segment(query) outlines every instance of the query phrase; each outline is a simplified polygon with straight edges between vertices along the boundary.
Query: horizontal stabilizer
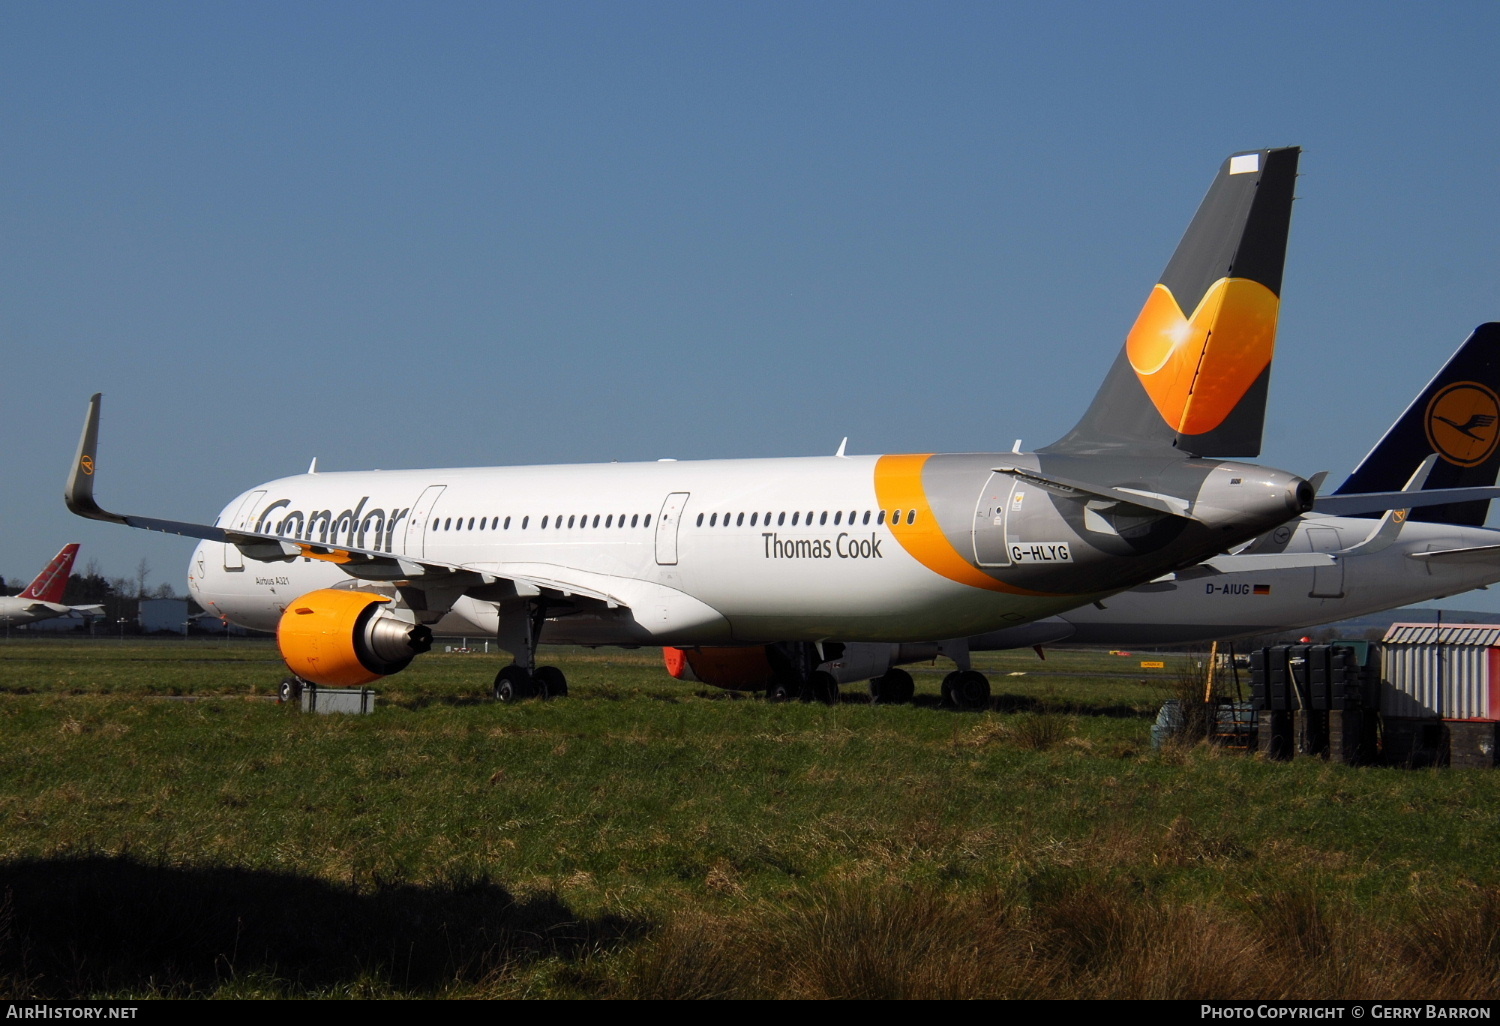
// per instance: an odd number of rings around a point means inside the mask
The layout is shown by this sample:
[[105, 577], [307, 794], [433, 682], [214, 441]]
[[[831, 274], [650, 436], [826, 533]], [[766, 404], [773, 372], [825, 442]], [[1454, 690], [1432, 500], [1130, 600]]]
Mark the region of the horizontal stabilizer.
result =
[[1500, 497], [1500, 487], [1488, 486], [1471, 488], [1429, 489], [1417, 492], [1395, 491], [1329, 495], [1316, 497], [1312, 512], [1340, 516], [1346, 516], [1397, 509], [1407, 509], [1480, 500], [1488, 500]]
[[1098, 485], [1015, 467], [994, 467], [992, 472], [1004, 474], [1037, 486], [1057, 495], [1079, 501], [1102, 500], [1134, 506], [1146, 511], [1166, 514], [1190, 520], [1198, 519], [1189, 512], [1190, 504], [1184, 498], [1144, 490]]

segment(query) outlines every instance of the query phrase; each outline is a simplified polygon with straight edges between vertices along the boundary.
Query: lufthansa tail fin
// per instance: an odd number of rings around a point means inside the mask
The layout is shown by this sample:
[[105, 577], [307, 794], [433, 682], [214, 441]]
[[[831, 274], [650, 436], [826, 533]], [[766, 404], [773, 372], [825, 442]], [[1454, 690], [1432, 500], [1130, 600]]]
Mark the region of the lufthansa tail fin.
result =
[[76, 555], [79, 548], [79, 543], [71, 543], [64, 546], [41, 573], [20, 594], [21, 598], [53, 603], [61, 603]]
[[[1422, 490], [1494, 486], [1500, 466], [1500, 358], [1500, 323], [1488, 323], [1479, 325], [1334, 494], [1389, 491], [1398, 488], [1423, 460], [1435, 453], [1438, 457]], [[1482, 527], [1488, 514], [1488, 499], [1410, 509], [1407, 520]]]
[[1070, 454], [1171, 452], [1205, 456], [1259, 456], [1299, 151], [1297, 147], [1235, 153], [1225, 161], [1160, 279], [1150, 293], [1120, 353], [1087, 412], [1069, 434], [1041, 451]]

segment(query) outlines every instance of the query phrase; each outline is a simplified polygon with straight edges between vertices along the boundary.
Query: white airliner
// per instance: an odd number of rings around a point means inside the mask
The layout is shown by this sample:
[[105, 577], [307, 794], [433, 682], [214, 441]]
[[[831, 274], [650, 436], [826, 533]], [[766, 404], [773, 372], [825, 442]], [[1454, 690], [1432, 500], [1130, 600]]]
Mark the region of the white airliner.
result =
[[[81, 516], [202, 539], [191, 559], [189, 586], [202, 607], [248, 627], [277, 630], [281, 652], [296, 677], [320, 684], [352, 687], [402, 669], [430, 644], [432, 633], [494, 636], [516, 659], [494, 679], [497, 699], [567, 693], [560, 671], [534, 665], [537, 644], [716, 646], [759, 660], [782, 687], [827, 681], [816, 669], [844, 644], [922, 641], [982, 634], [1044, 618], [1188, 567], [1260, 536], [1312, 507], [1313, 487], [1298, 475], [1218, 458], [1259, 453], [1298, 152], [1295, 148], [1237, 153], [1225, 161], [1181, 243], [1139, 315], [1094, 402], [1068, 435], [1036, 453], [931, 454], [303, 474], [257, 485], [231, 500], [213, 526], [109, 513], [93, 499], [100, 403], [95, 395], [68, 483], [67, 504]], [[954, 685], [965, 705], [987, 700], [989, 683], [973, 672]], [[1390, 502], [1379, 494], [1348, 500], [1382, 511]]]
[[[1477, 496], [1465, 501], [1391, 510], [1376, 519], [1310, 512], [1272, 530], [1237, 551], [1059, 615], [973, 637], [930, 643], [847, 645], [818, 668], [840, 684], [870, 679], [872, 693], [881, 700], [903, 700], [911, 696], [912, 680], [898, 665], [947, 656], [966, 672], [970, 652], [1064, 643], [1130, 646], [1228, 640], [1307, 627], [1464, 592], [1500, 581], [1500, 531], [1483, 527], [1500, 462], [1500, 323], [1480, 325], [1413, 401], [1324, 507], [1336, 506], [1339, 496], [1404, 487], [1406, 493]], [[717, 652], [666, 650], [667, 669], [680, 678], [737, 686], [735, 665]], [[1300, 566], [1284, 563], [1287, 556], [1306, 559]]]
[[64, 546], [35, 579], [19, 595], [0, 597], [0, 622], [10, 626], [18, 626], [42, 620], [70, 616], [102, 615], [104, 610], [102, 605], [71, 606], [61, 603], [79, 547], [79, 543], [71, 543]]

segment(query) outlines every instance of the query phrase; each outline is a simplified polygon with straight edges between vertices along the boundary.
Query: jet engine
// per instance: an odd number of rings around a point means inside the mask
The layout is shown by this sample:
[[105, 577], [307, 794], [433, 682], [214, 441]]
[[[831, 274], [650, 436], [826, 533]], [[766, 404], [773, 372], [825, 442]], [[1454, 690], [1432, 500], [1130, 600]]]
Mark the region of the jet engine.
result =
[[369, 592], [322, 589], [303, 595], [284, 611], [277, 629], [278, 646], [290, 670], [302, 679], [324, 686], [349, 687], [362, 685], [406, 668], [415, 656], [431, 649], [432, 633], [426, 626], [404, 622], [382, 607], [390, 598]]
[[664, 661], [669, 674], [676, 679], [704, 683], [731, 690], [762, 690], [770, 684], [775, 673], [764, 646], [718, 648], [663, 648]]

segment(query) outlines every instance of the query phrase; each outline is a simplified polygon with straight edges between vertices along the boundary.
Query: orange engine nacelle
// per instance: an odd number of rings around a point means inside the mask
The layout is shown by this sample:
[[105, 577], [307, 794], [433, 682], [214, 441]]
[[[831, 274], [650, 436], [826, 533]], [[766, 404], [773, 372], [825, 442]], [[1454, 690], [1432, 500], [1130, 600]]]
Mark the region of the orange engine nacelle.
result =
[[774, 671], [764, 646], [727, 648], [662, 648], [667, 671], [676, 679], [704, 683], [731, 690], [757, 690], [766, 688], [773, 681]]
[[300, 678], [320, 685], [344, 687], [359, 686], [404, 669], [416, 655], [431, 649], [432, 633], [425, 625], [405, 623], [381, 608], [390, 598], [367, 592], [323, 589], [301, 596], [282, 614], [277, 631], [278, 646], [290, 670]]

